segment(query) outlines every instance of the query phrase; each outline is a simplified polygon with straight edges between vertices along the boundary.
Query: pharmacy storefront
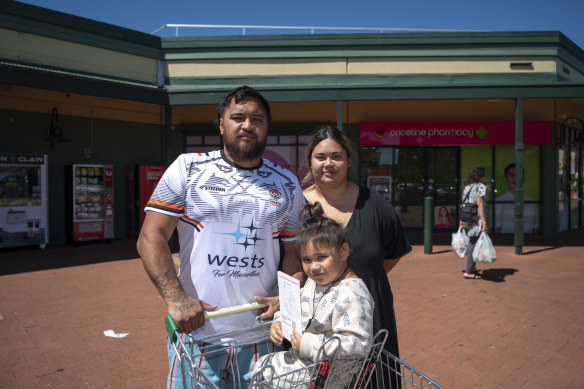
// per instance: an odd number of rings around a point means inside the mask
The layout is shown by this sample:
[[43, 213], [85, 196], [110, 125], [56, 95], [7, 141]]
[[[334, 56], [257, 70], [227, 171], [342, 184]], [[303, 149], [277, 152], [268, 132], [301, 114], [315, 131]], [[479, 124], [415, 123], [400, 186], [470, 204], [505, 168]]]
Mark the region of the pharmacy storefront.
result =
[[[434, 200], [434, 228], [438, 231], [449, 231], [457, 226], [457, 213], [465, 178], [471, 167], [480, 166], [486, 168], [487, 200], [487, 217], [490, 230], [496, 233], [510, 234], [514, 232], [515, 151], [515, 121], [394, 121], [390, 122], [360, 122], [360, 165], [362, 182], [374, 188], [393, 204], [406, 228], [422, 228], [424, 198], [431, 195]], [[540, 166], [542, 162], [541, 147], [552, 144], [553, 121], [524, 121], [524, 234], [539, 233], [541, 222], [540, 213], [542, 193]]]

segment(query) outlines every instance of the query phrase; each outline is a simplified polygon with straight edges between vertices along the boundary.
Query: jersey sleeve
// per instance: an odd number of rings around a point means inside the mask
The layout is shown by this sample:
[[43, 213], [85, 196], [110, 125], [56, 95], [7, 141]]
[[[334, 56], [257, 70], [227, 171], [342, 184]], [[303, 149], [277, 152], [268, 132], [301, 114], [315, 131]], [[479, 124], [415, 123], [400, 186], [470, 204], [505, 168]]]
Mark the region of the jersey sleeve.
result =
[[287, 222], [280, 234], [280, 239], [283, 241], [293, 241], [296, 239], [294, 235], [300, 227], [299, 214], [301, 209], [305, 203], [305, 199], [302, 192], [302, 189], [295, 176], [294, 178], [295, 182], [295, 188], [292, 193], [293, 199], [292, 198], [293, 204], [292, 209]]
[[150, 199], [146, 205], [145, 211], [152, 211], [179, 217], [184, 214], [185, 202], [186, 197], [185, 195], [187, 176], [187, 168], [183, 154], [174, 161], [165, 172], [156, 187]]

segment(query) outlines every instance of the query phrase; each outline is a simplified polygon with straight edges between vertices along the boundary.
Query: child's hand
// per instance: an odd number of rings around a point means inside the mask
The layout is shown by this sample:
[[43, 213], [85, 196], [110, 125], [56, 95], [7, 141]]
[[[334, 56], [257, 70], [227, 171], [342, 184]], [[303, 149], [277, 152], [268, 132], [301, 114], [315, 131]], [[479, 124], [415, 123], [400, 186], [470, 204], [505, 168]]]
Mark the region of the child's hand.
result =
[[270, 331], [270, 338], [273, 343], [277, 345], [281, 345], [283, 341], [283, 337], [282, 328], [281, 322], [275, 320], [272, 324]]
[[294, 350], [298, 352], [300, 351], [300, 347], [302, 336], [295, 330], [294, 329], [291, 338], [291, 344]]

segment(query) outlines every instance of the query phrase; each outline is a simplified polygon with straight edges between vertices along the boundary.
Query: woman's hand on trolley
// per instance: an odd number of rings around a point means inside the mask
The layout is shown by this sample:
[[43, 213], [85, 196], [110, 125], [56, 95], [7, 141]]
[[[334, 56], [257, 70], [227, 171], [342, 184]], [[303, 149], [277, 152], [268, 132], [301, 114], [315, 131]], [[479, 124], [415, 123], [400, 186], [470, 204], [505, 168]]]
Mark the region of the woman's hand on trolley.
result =
[[170, 315], [173, 319], [181, 333], [188, 334], [205, 325], [205, 321], [204, 311], [212, 311], [218, 308], [216, 305], [210, 305], [203, 301], [189, 296], [187, 296], [179, 302], [175, 303], [169, 304], [168, 311]]

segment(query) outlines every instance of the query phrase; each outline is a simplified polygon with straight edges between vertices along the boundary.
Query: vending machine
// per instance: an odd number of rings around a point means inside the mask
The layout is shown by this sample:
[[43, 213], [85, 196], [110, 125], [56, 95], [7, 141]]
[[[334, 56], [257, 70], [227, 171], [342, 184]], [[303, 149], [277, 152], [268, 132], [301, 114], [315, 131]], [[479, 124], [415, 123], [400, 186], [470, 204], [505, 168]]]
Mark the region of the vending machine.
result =
[[114, 238], [114, 170], [112, 165], [80, 164], [75, 164], [67, 168], [68, 190], [69, 196], [67, 217], [69, 238], [73, 242], [78, 242], [94, 240], [106, 240]]
[[0, 248], [5, 247], [39, 245], [43, 250], [48, 242], [48, 161], [47, 155], [14, 154], [6, 154], [0, 153]]
[[139, 232], [145, 216], [144, 209], [158, 183], [167, 168], [162, 165], [136, 165], [127, 167], [127, 205], [128, 215], [127, 220], [128, 232], [127, 236], [130, 238], [136, 238]]

